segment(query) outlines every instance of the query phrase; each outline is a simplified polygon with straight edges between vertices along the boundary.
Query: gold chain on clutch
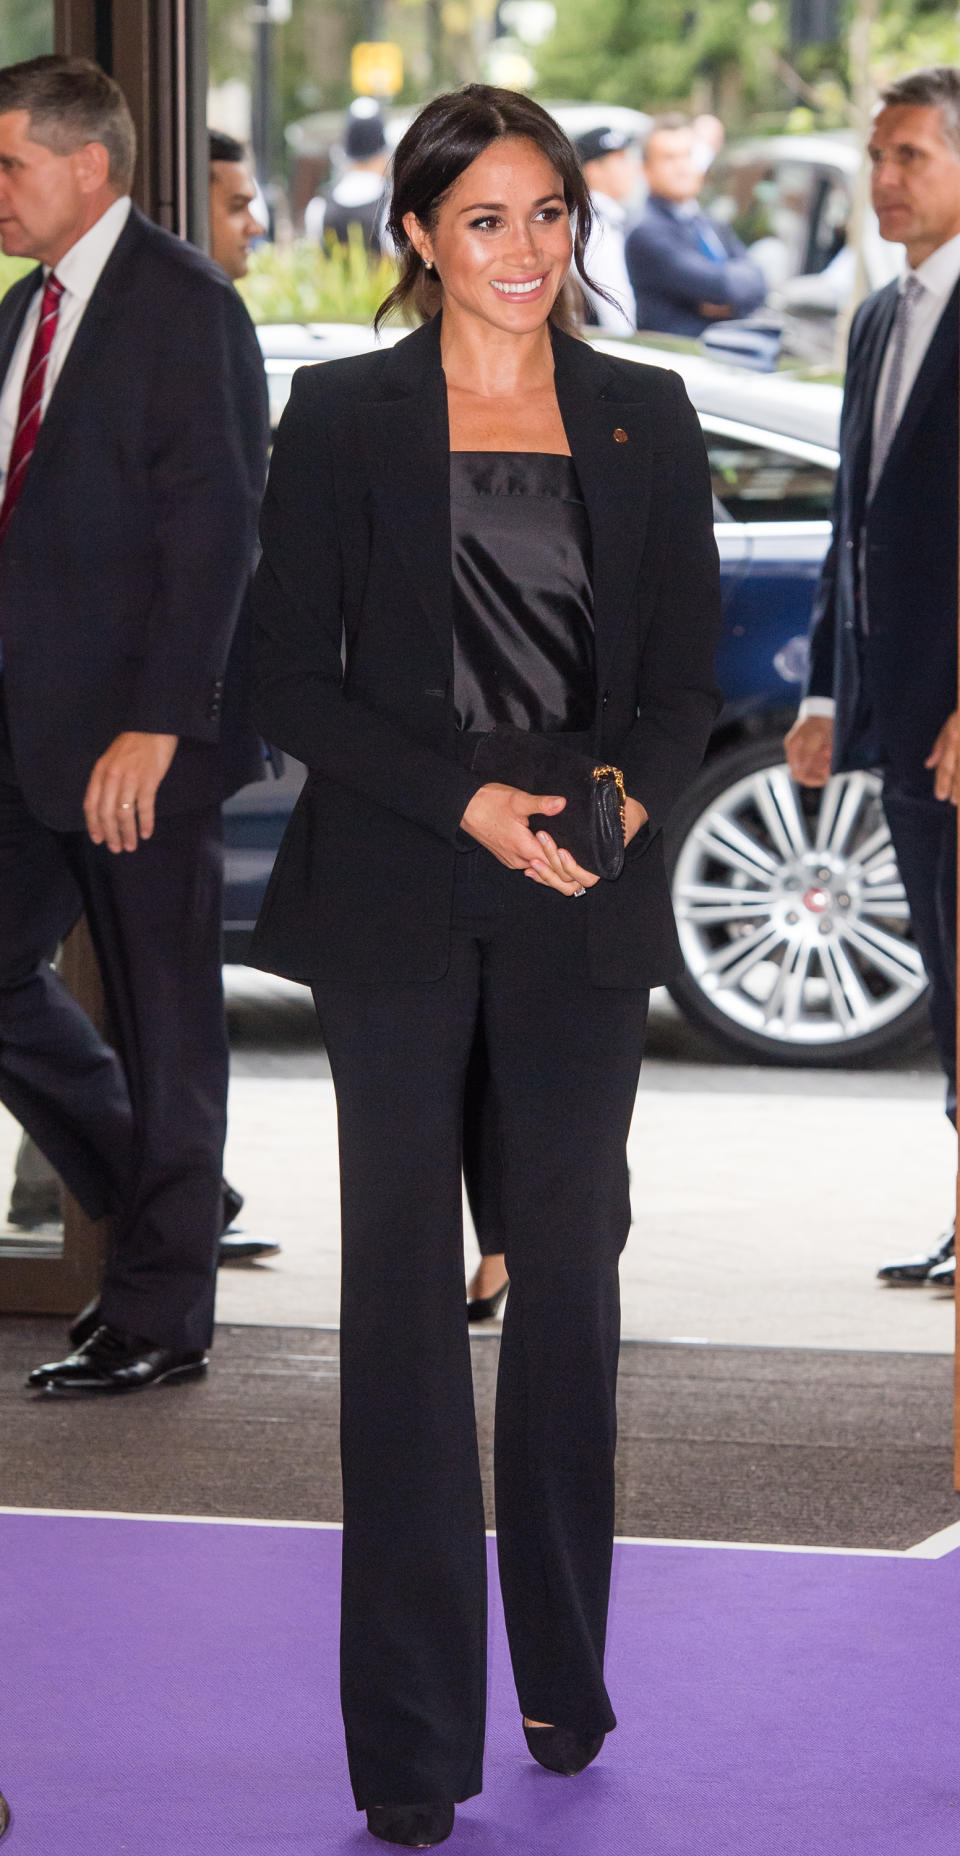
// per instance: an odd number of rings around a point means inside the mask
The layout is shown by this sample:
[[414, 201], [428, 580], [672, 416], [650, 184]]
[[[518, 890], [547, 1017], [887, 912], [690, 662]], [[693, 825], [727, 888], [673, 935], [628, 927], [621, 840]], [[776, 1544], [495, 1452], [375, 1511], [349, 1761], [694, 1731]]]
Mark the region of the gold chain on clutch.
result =
[[626, 796], [623, 772], [617, 767], [610, 765], [600, 765], [593, 768], [593, 776], [598, 785], [605, 777], [612, 777], [616, 785], [619, 794], [621, 824], [625, 838], [626, 832]]

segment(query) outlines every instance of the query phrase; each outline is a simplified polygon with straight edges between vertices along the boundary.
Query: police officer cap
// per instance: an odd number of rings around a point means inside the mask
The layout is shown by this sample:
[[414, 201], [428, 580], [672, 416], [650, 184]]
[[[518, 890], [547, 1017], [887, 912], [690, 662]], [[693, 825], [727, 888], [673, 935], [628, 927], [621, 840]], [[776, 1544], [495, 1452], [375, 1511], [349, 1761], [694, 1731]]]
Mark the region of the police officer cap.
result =
[[344, 149], [348, 159], [359, 160], [368, 159], [382, 152], [386, 146], [386, 138], [383, 121], [376, 100], [369, 97], [359, 97], [351, 104], [346, 123], [344, 137]]
[[622, 130], [609, 126], [602, 126], [587, 131], [574, 139], [574, 146], [582, 164], [602, 158], [607, 155], [624, 150], [630, 145], [633, 138]]

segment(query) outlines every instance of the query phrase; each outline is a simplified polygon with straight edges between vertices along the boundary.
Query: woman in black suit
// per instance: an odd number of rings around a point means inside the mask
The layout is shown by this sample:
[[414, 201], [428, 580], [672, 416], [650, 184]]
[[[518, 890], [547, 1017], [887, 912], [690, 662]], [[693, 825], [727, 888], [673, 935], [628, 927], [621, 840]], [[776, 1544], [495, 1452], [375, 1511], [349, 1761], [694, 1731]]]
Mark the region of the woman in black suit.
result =
[[[572, 256], [581, 273], [590, 202], [571, 145], [539, 106], [515, 94], [475, 85], [427, 105], [396, 150], [391, 227], [402, 275], [386, 309], [413, 304], [424, 324], [392, 349], [300, 371], [278, 433], [264, 509], [256, 596], [259, 726], [311, 770], [276, 865], [257, 936], [256, 963], [311, 982], [338, 1092], [342, 1205], [343, 1707], [355, 1801], [384, 1840], [424, 1847], [449, 1835], [456, 1803], [480, 1791], [484, 1721], [485, 1540], [463, 1293], [460, 1174], [463, 1085], [476, 1025], [482, 1021], [496, 1098], [510, 1290], [501, 1343], [495, 1452], [499, 1569], [520, 1708], [533, 1757], [564, 1774], [588, 1764], [616, 1722], [602, 1675], [612, 1542], [619, 1259], [630, 1221], [625, 1145], [637, 1088], [649, 990], [680, 967], [661, 846], [662, 822], [699, 765], [717, 705], [711, 665], [720, 604], [709, 477], [697, 420], [676, 375], [597, 354], [565, 330], [564, 291]], [[581, 747], [625, 773], [625, 866], [616, 881], [601, 881], [564, 849], [563, 794], [530, 793], [471, 770], [476, 741], [504, 721]], [[553, 833], [529, 828], [534, 812], [554, 821]]]

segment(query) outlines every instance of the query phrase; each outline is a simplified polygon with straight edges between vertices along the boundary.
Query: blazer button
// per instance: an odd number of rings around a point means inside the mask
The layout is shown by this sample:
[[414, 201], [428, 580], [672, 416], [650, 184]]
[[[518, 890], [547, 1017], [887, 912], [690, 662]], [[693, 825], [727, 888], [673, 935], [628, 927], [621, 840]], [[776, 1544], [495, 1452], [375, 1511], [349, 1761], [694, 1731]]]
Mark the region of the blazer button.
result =
[[613, 435], [615, 442], [622, 445], [628, 442], [628, 433], [621, 426], [614, 430]]

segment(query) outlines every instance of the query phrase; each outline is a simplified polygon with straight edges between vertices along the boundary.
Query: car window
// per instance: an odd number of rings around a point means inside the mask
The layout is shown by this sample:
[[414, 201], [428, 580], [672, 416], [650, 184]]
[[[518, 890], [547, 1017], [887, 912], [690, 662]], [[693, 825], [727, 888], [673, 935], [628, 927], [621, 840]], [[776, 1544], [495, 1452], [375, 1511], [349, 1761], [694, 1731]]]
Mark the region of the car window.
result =
[[805, 268], [806, 274], [819, 274], [835, 258], [846, 242], [847, 228], [852, 206], [850, 189], [844, 177], [831, 170], [825, 170], [818, 173], [811, 211], [809, 239]]
[[726, 160], [721, 156], [712, 171], [704, 192], [704, 202], [716, 217], [731, 225], [748, 249], [762, 242], [765, 247], [775, 243], [782, 253], [780, 266], [781, 280], [806, 268], [814, 173], [809, 165], [794, 161], [736, 157]]
[[715, 503], [721, 506], [726, 519], [737, 522], [823, 520], [831, 518], [834, 473], [832, 463], [814, 456], [805, 457], [778, 447], [775, 440], [768, 442], [764, 435], [739, 436], [713, 429], [705, 421], [704, 425]]

